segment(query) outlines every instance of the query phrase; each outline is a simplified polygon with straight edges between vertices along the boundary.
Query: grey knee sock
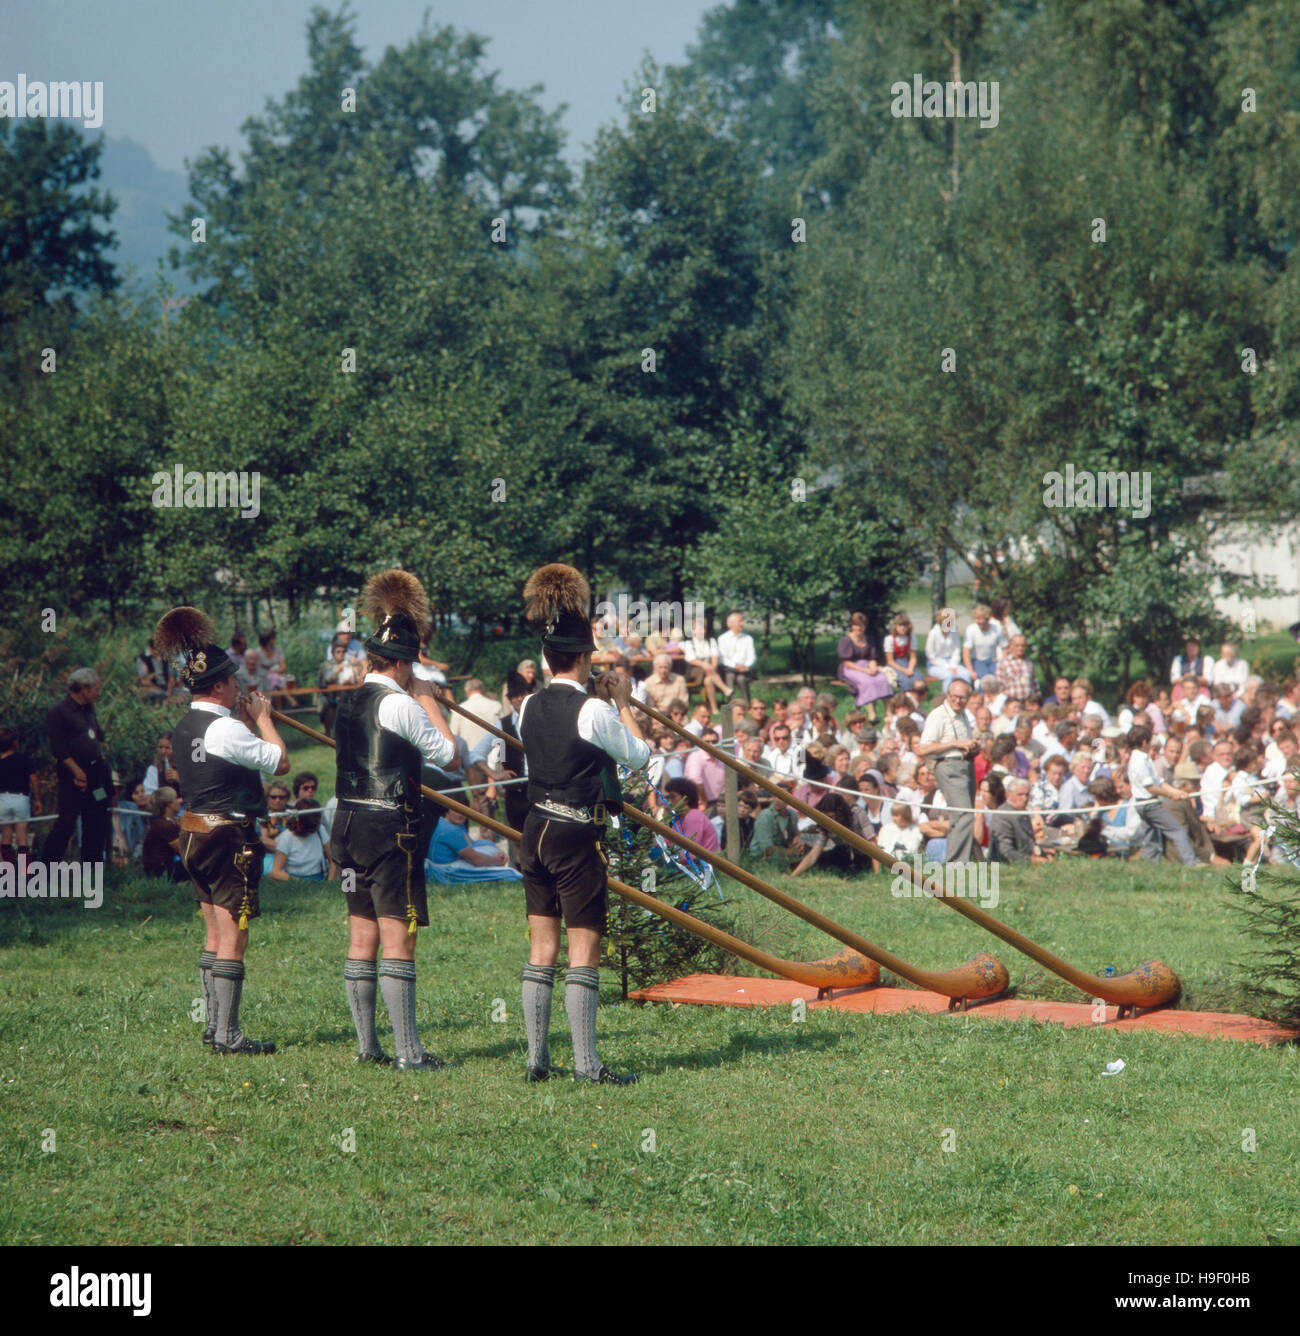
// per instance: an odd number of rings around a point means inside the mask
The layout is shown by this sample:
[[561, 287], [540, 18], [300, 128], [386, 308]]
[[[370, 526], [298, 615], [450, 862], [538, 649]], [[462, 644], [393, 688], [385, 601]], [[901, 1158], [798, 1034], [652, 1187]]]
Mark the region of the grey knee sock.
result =
[[378, 970], [374, 959], [354, 958], [348, 957], [345, 964], [344, 975], [348, 1000], [358, 1039], [360, 1056], [378, 1057], [383, 1054], [375, 1028], [375, 1014]]
[[378, 967], [378, 977], [384, 1000], [394, 1031], [394, 1042], [398, 1057], [408, 1060], [418, 1060], [424, 1053], [418, 1034], [416, 1020], [415, 966], [413, 961], [385, 958]]
[[199, 962], [200, 980], [206, 1019], [203, 1035], [205, 1040], [210, 1040], [215, 1036], [216, 1026], [216, 1007], [214, 990], [212, 984], [212, 967], [217, 957], [215, 951], [205, 949], [200, 953]]
[[597, 967], [570, 967], [566, 971], [566, 985], [565, 1002], [573, 1040], [575, 1074], [581, 1076], [596, 1076], [601, 1069], [596, 1046], [596, 1021], [599, 972]]
[[223, 1045], [235, 1045], [242, 1036], [239, 1028], [238, 1013], [245, 971], [243, 960], [217, 958], [212, 965], [212, 985], [217, 1007], [217, 1028], [214, 1042]]
[[550, 1066], [548, 1035], [552, 1003], [555, 967], [528, 964], [523, 969], [522, 1002], [528, 1045], [528, 1060], [530, 1067], [546, 1069]]

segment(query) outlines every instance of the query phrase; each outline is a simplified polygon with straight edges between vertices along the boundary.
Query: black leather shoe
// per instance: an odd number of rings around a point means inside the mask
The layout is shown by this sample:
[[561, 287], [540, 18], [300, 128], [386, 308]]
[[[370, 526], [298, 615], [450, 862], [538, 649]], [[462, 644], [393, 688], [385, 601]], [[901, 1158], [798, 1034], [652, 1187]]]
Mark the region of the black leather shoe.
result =
[[210, 1026], [203, 1031], [202, 1038], [203, 1045], [211, 1047], [215, 1039], [215, 1027]]
[[381, 1052], [376, 1054], [358, 1054], [356, 1057], [356, 1063], [363, 1065], [370, 1064], [384, 1066], [391, 1066], [393, 1061], [392, 1058]]
[[526, 1077], [527, 1083], [539, 1083], [555, 1078], [561, 1078], [567, 1073], [560, 1067], [551, 1066], [549, 1067], [531, 1067], [527, 1070]]
[[424, 1070], [429, 1071], [443, 1069], [448, 1065], [445, 1061], [432, 1054], [426, 1053], [418, 1060], [410, 1060], [399, 1057], [393, 1060], [392, 1065], [395, 1070]]
[[276, 1053], [276, 1046], [274, 1042], [264, 1041], [253, 1041], [246, 1036], [242, 1035], [234, 1045], [224, 1045], [214, 1041], [212, 1047], [213, 1053], [224, 1054], [243, 1054], [253, 1056], [270, 1055]]
[[573, 1079], [578, 1082], [584, 1082], [622, 1086], [627, 1086], [637, 1082], [640, 1078], [634, 1074], [619, 1075], [614, 1073], [607, 1068], [602, 1067], [597, 1075], [593, 1076], [576, 1073]]

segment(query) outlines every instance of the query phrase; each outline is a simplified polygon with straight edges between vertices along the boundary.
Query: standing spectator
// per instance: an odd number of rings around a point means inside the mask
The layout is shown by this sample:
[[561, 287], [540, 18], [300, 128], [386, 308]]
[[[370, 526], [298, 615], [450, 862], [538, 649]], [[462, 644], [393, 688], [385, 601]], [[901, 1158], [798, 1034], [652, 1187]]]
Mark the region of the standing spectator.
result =
[[227, 655], [235, 664], [237, 669], [243, 664], [245, 654], [247, 650], [247, 642], [246, 637], [242, 631], [236, 628], [232, 633], [230, 643], [226, 650]]
[[110, 804], [111, 778], [105, 751], [105, 739], [93, 706], [102, 691], [98, 675], [91, 668], [78, 668], [68, 675], [68, 696], [47, 713], [47, 727], [50, 744], [58, 769], [58, 816], [43, 846], [42, 855], [46, 862], [61, 861], [79, 816], [81, 820], [81, 860], [102, 863], [107, 855], [111, 825]]
[[744, 701], [750, 702], [750, 687], [755, 671], [757, 656], [753, 638], [743, 631], [743, 616], [738, 612], [732, 612], [727, 619], [727, 631], [717, 638], [718, 652], [723, 678], [728, 688], [739, 691]]
[[1027, 638], [1018, 633], [1011, 637], [1005, 653], [998, 663], [995, 674], [999, 690], [1009, 697], [1022, 701], [1037, 692], [1037, 681], [1032, 662], [1027, 656]]
[[175, 819], [181, 807], [180, 797], [176, 789], [163, 784], [150, 796], [149, 801], [152, 818], [144, 837], [141, 855], [142, 872], [149, 878], [164, 878], [177, 883], [189, 879], [181, 863], [179, 855], [180, 828]]
[[1215, 690], [1222, 683], [1227, 683], [1232, 689], [1234, 695], [1238, 697], [1242, 696], [1249, 675], [1249, 665], [1238, 657], [1236, 645], [1231, 642], [1224, 642], [1221, 648], [1221, 656], [1214, 665], [1211, 675], [1211, 685]]
[[671, 707], [675, 704], [679, 705], [684, 713], [689, 704], [689, 697], [685, 680], [681, 675], [672, 671], [672, 659], [666, 651], [655, 655], [652, 674], [645, 682], [647, 702], [659, 712], [671, 714]]
[[18, 750], [18, 733], [10, 727], [0, 725], [0, 861], [12, 861], [18, 856], [26, 856], [31, 852], [28, 843], [28, 824], [33, 815], [40, 816], [42, 809], [40, 786], [35, 764], [30, 757]]
[[897, 680], [897, 691], [904, 692], [918, 688], [923, 698], [925, 686], [925, 676], [917, 672], [916, 644], [912, 632], [913, 628], [910, 619], [903, 613], [894, 619], [892, 633], [884, 638], [884, 652], [887, 664], [894, 669]]
[[150, 796], [162, 786], [168, 786], [180, 791], [179, 775], [173, 764], [173, 754], [172, 733], [168, 731], [160, 734], [157, 740], [154, 762], [146, 769], [143, 781], [146, 796]]
[[1208, 689], [1212, 683], [1215, 664], [1213, 659], [1201, 654], [1199, 638], [1189, 635], [1185, 640], [1184, 653], [1175, 658], [1171, 667], [1171, 682], [1180, 682], [1184, 677], [1193, 676], [1201, 686]]
[[171, 689], [171, 677], [170, 666], [162, 656], [158, 655], [152, 638], [150, 638], [143, 653], [138, 656], [136, 662], [137, 680], [137, 690], [143, 700], [157, 702], [167, 698]]
[[1181, 862], [1190, 866], [1205, 866], [1204, 861], [1198, 860], [1184, 829], [1159, 802], [1147, 800], [1166, 796], [1178, 802], [1183, 796], [1180, 790], [1171, 785], [1163, 784], [1156, 778], [1151, 757], [1146, 753], [1152, 742], [1152, 735], [1148, 729], [1134, 728], [1127, 737], [1131, 750], [1128, 772], [1134, 803], [1138, 806], [1140, 818], [1147, 832], [1143, 841], [1142, 854], [1147, 861], [1160, 861], [1163, 855], [1165, 838], [1170, 841]]
[[963, 663], [972, 680], [995, 675], [999, 648], [1003, 645], [1002, 628], [991, 621], [991, 609], [986, 605], [977, 603], [972, 610], [973, 621], [966, 629], [962, 650]]
[[853, 690], [856, 707], [867, 707], [867, 717], [874, 725], [877, 721], [874, 703], [893, 694], [893, 689], [880, 664], [880, 654], [868, 631], [868, 622], [865, 613], [856, 612], [851, 615], [849, 632], [840, 640], [837, 649], [839, 664], [836, 676]]
[[942, 608], [927, 635], [925, 651], [928, 677], [938, 680], [945, 695], [954, 676], [971, 683], [971, 676], [962, 663], [962, 637], [956, 629], [956, 614], [952, 608]]
[[[325, 840], [320, 829], [321, 819], [319, 811], [305, 811], [288, 817], [284, 828], [276, 838], [272, 866], [267, 876], [278, 881], [297, 880], [323, 881], [329, 868], [329, 862]], [[294, 809], [314, 808], [317, 804], [313, 793], [294, 802]]]
[[931, 762], [940, 790], [948, 807], [969, 810], [953, 812], [947, 839], [947, 862], [966, 862], [973, 859], [976, 851], [973, 814], [975, 787], [973, 760], [978, 744], [974, 734], [973, 721], [965, 708], [972, 694], [970, 684], [960, 680], [953, 680], [944, 699], [927, 717], [920, 741], [913, 749], [918, 756]]

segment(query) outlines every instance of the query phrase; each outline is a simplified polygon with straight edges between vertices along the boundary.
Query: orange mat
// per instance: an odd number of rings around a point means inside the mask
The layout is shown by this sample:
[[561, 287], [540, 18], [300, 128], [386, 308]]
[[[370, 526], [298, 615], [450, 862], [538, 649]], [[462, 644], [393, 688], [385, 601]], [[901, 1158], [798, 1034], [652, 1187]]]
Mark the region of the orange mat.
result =
[[[629, 993], [637, 1001], [720, 1006], [787, 1006], [802, 998], [810, 1009], [825, 1008], [848, 1012], [891, 1013], [910, 1011], [947, 1014], [949, 1000], [942, 995], [914, 989], [877, 987], [842, 990], [824, 1001], [817, 1001], [817, 990], [783, 980], [698, 974]], [[1096, 1021], [1093, 1005], [1006, 998], [972, 1003], [966, 1015], [991, 1019], [1048, 1021], [1070, 1026], [1094, 1026], [1103, 1023], [1108, 1030], [1174, 1032], [1268, 1044], [1293, 1041], [1298, 1037], [1294, 1030], [1246, 1015], [1158, 1008], [1118, 1022], [1116, 1006], [1105, 1006], [1105, 1022]]]

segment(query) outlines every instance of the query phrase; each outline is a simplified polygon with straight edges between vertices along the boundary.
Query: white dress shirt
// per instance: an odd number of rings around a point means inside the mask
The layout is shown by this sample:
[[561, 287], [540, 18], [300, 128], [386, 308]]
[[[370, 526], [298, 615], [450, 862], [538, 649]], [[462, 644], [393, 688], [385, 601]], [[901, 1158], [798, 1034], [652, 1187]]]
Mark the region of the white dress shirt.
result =
[[[945, 700], [927, 715], [920, 740], [923, 744], [942, 742], [954, 742], [974, 736], [974, 720], [969, 710], [955, 712]], [[954, 746], [938, 752], [929, 753], [927, 759], [934, 761], [949, 759], [965, 759], [965, 753]]]
[[441, 768], [456, 759], [458, 754], [456, 744], [431, 724], [421, 705], [390, 677], [381, 674], [367, 673], [363, 684], [383, 686], [389, 693], [380, 701], [377, 716], [379, 725], [416, 746], [428, 763]]
[[273, 777], [280, 763], [280, 752], [277, 747], [253, 734], [244, 723], [232, 717], [230, 710], [209, 701], [194, 701], [191, 708], [220, 716], [209, 728], [204, 736], [204, 746], [207, 754], [259, 772], [266, 777]]
[[[578, 717], [578, 734], [585, 741], [599, 748], [617, 762], [638, 771], [648, 763], [652, 749], [644, 740], [634, 737], [621, 721], [615, 705], [590, 696], [580, 709]], [[572, 679], [555, 677], [551, 686], [562, 685], [585, 694], [587, 689]], [[533, 696], [528, 696], [521, 702], [518, 725], [521, 735], [524, 716]]]
[[1217, 761], [1210, 763], [1202, 773], [1200, 791], [1203, 819], [1210, 821], [1216, 820], [1216, 812], [1222, 792], [1225, 778], [1229, 772], [1228, 768], [1221, 766]]
[[738, 634], [728, 630], [717, 637], [719, 660], [722, 665], [731, 668], [752, 669], [756, 662], [756, 651], [753, 639], [749, 634], [742, 632]]

